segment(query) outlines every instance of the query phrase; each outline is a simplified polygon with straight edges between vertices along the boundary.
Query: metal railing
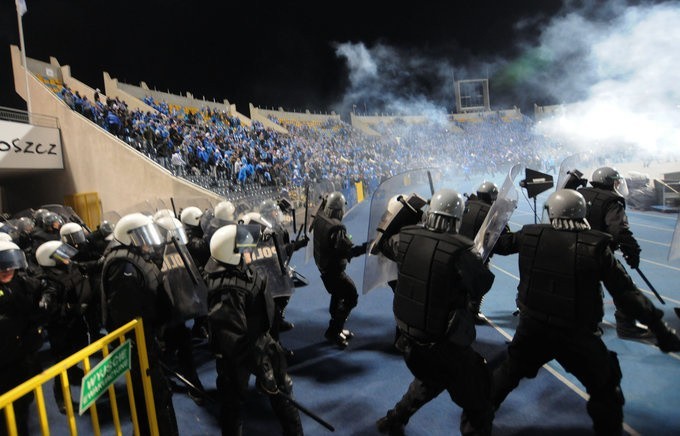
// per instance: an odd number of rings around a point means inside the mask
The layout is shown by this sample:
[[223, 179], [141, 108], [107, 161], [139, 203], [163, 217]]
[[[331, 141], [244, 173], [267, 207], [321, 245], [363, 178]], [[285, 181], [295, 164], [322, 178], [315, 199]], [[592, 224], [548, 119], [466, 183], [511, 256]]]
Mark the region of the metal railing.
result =
[[[43, 389], [43, 385], [59, 376], [60, 380], [59, 384], [62, 390], [70, 434], [77, 435], [76, 419], [71, 397], [70, 386], [67, 371], [79, 363], [83, 364], [85, 375], [91, 370], [90, 356], [100, 352], [105, 359], [109, 354], [109, 345], [118, 340], [122, 346], [126, 341], [126, 334], [134, 332], [147, 413], [151, 435], [158, 436], [159, 432], [157, 422], [151, 380], [148, 374], [149, 364], [142, 320], [138, 318], [128, 323], [44, 371], [4, 394], [0, 398], [0, 410], [4, 410], [9, 436], [17, 436], [17, 426], [13, 403], [29, 393], [33, 392], [35, 396], [38, 415], [42, 435], [49, 435], [50, 431]], [[128, 370], [125, 375], [131, 417], [135, 436], [140, 433], [130, 371]], [[115, 389], [112, 383], [108, 388], [112, 419], [116, 434], [122, 434]], [[100, 436], [101, 432], [96, 402], [89, 407], [92, 425], [92, 430], [85, 433]]]
[[58, 118], [51, 116], [26, 112], [28, 111], [14, 109], [6, 107], [0, 106], [0, 120], [3, 120], [28, 124], [44, 127], [59, 128], [59, 123]]

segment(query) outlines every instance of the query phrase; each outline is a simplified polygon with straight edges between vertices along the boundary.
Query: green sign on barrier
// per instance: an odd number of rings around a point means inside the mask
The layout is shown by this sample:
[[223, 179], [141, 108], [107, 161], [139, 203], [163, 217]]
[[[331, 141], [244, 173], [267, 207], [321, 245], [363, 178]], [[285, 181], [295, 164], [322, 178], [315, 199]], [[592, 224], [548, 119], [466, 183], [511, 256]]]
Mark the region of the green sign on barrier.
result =
[[79, 415], [81, 415], [121, 376], [131, 369], [131, 344], [129, 339], [128, 339], [88, 372], [83, 378], [81, 384], [80, 402]]

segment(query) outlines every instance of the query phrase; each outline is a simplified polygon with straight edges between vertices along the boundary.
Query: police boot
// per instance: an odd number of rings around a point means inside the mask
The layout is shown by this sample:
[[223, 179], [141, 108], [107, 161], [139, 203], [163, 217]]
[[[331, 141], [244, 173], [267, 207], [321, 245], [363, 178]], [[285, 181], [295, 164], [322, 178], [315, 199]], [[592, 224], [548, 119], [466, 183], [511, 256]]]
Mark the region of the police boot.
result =
[[399, 417], [397, 413], [394, 409], [390, 409], [385, 416], [379, 419], [376, 423], [377, 429], [380, 433], [385, 434], [392, 436], [401, 436], [405, 434], [404, 432], [406, 421]]
[[274, 299], [277, 313], [276, 315], [278, 326], [278, 331], [283, 332], [291, 330], [294, 328], [294, 324], [290, 322], [285, 319], [285, 310], [290, 298], [288, 297], [278, 297]]
[[654, 336], [652, 332], [647, 329], [639, 327], [637, 325], [634, 318], [629, 317], [617, 310], [615, 313], [616, 325], [616, 329], [618, 337], [624, 339], [649, 339]]
[[349, 345], [349, 337], [354, 337], [353, 333], [346, 329], [347, 335], [344, 333], [345, 329], [343, 329], [344, 322], [339, 322], [333, 319], [330, 319], [329, 326], [324, 335], [327, 340], [332, 343], [344, 349]]
[[486, 323], [486, 318], [482, 314], [480, 310], [482, 302], [481, 298], [480, 301], [469, 301], [468, 308], [474, 317], [474, 321], [476, 325], [482, 325]]

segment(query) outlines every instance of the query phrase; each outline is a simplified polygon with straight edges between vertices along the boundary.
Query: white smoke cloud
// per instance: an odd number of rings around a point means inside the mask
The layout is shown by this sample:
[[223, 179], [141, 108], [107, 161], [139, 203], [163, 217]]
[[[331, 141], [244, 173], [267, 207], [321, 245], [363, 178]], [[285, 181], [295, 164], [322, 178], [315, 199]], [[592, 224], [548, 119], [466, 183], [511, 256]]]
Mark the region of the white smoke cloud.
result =
[[550, 54], [554, 72], [561, 73], [542, 81], [543, 90], [551, 94], [558, 101], [571, 102], [559, 116], [540, 122], [538, 132], [558, 137], [565, 143], [577, 149], [587, 150], [615, 145], [633, 148], [644, 154], [680, 154], [680, 56], [678, 46], [680, 39], [680, 7], [677, 2], [626, 7], [623, 2], [610, 2], [609, 19], [604, 21], [603, 15], [589, 19], [583, 11], [571, 12], [553, 21], [544, 31], [541, 38], [541, 50]]
[[337, 43], [335, 47], [336, 55], [345, 60], [349, 73], [349, 86], [342, 100], [334, 109], [338, 112], [345, 112], [354, 109], [360, 113], [380, 113], [430, 115], [433, 119], [446, 119], [446, 99], [453, 103], [453, 67], [444, 61], [421, 54], [416, 54], [406, 49], [398, 49], [382, 44], [368, 47], [363, 43]]

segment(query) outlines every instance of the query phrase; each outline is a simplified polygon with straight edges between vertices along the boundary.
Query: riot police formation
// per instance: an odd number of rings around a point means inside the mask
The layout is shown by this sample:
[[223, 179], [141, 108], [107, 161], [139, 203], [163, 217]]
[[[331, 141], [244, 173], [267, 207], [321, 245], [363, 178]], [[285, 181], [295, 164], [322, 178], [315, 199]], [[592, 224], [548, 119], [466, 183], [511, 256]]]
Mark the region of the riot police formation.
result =
[[60, 230], [65, 221], [61, 216], [54, 212], [47, 211], [45, 212], [41, 212], [37, 215], [36, 222], [36, 228], [32, 235], [32, 240], [34, 252], [43, 243], [49, 241], [58, 240], [61, 238], [60, 234]]
[[[619, 248], [627, 264], [635, 270], [639, 267], [641, 249], [630, 228], [625, 210], [626, 204], [624, 196], [628, 194], [625, 180], [616, 169], [609, 167], [602, 167], [595, 170], [590, 181], [591, 186], [579, 189], [589, 206], [586, 217], [592, 229], [602, 231], [612, 235], [611, 246], [612, 252]], [[643, 339], [653, 336], [650, 332], [637, 326], [633, 318], [625, 315], [623, 311], [616, 309], [615, 316], [618, 336], [622, 338]]]
[[534, 378], [543, 364], [555, 359], [585, 386], [589, 395], [587, 410], [592, 420], [595, 433], [605, 435], [622, 434], [624, 397], [620, 385], [622, 375], [616, 354], [608, 349], [602, 340], [598, 325], [602, 320], [604, 311], [601, 284], [605, 286], [613, 298], [617, 308], [629, 317], [641, 321], [655, 334], [660, 349], [664, 352], [680, 350], [680, 340], [662, 319], [663, 312], [655, 307], [640, 291], [610, 249], [612, 239], [610, 235], [591, 229], [586, 218], [586, 199], [578, 191], [563, 189], [551, 194], [545, 204], [550, 223], [525, 225], [518, 232], [502, 235], [496, 245], [495, 252], [503, 255], [518, 253], [520, 282], [518, 286], [517, 305], [520, 311], [519, 322], [506, 359], [494, 372], [492, 399], [495, 407], [499, 407], [508, 394], [516, 387], [522, 378]]
[[[49, 314], [46, 324], [51, 355], [57, 363], [83, 348], [89, 343], [88, 328], [84, 315], [91, 299], [92, 291], [91, 285], [88, 275], [82, 273], [72, 260], [76, 257], [78, 250], [68, 244], [58, 241], [49, 241], [42, 244], [36, 251], [36, 258], [42, 270], [40, 278], [43, 282], [42, 294], [39, 306]], [[65, 413], [64, 395], [59, 382], [55, 379], [53, 385], [54, 396], [60, 413]], [[68, 371], [69, 381], [77, 383], [83, 378], [83, 370], [76, 366], [72, 366]]]
[[[27, 266], [25, 255], [17, 245], [8, 241], [0, 241], [0, 395], [3, 394], [42, 371], [37, 352], [43, 343], [42, 327], [43, 315], [39, 309], [40, 285], [37, 280], [26, 275], [24, 271]], [[14, 412], [19, 435], [28, 436], [29, 406], [33, 399], [32, 392], [14, 402]], [[0, 435], [8, 434], [7, 428], [4, 424], [0, 426]]]
[[[162, 326], [172, 320], [172, 306], [164, 285], [161, 272], [165, 242], [157, 226], [150, 217], [139, 213], [134, 213], [122, 217], [115, 226], [113, 235], [115, 240], [105, 257], [102, 273], [102, 289], [106, 328], [111, 331], [138, 317], [142, 318], [144, 324], [145, 340], [149, 356], [150, 367], [148, 375], [151, 381], [160, 433], [166, 435], [177, 435], [178, 431], [169, 383], [159, 364], [160, 350], [158, 341]], [[142, 433], [146, 435], [149, 431], [141, 379], [140, 366], [136, 359], [132, 359], [131, 375], [136, 407]]]
[[347, 347], [354, 334], [344, 326], [353, 308], [358, 304], [358, 293], [354, 282], [345, 272], [348, 261], [354, 257], [362, 255], [366, 252], [367, 242], [360, 245], [354, 245], [342, 221], [346, 202], [342, 192], [334, 191], [327, 196], [323, 210], [315, 216], [313, 223], [314, 247], [314, 259], [321, 275], [322, 281], [327, 291], [331, 296], [329, 308], [330, 317], [329, 326], [324, 335], [326, 339], [342, 348]]
[[251, 234], [238, 225], [228, 225], [217, 230], [212, 237], [210, 245], [211, 257], [204, 271], [209, 290], [209, 321], [211, 332], [211, 347], [217, 358], [217, 387], [220, 399], [220, 423], [223, 435], [239, 435], [243, 434], [242, 411], [246, 396], [250, 375], [255, 374], [257, 387], [266, 394], [279, 421], [284, 435], [303, 435], [299, 412], [282, 393], [288, 396], [292, 395], [292, 381], [288, 375], [285, 354], [279, 343], [272, 338], [269, 332], [274, 320], [274, 302], [266, 286], [267, 278], [245, 264], [239, 246], [254, 242]]
[[[498, 195], [498, 187], [492, 182], [488, 181], [484, 181], [477, 189], [475, 194], [470, 195], [466, 201], [464, 213], [460, 225], [459, 234], [466, 237], [471, 240], [474, 240], [476, 236]], [[482, 300], [471, 300], [470, 305], [471, 309], [475, 315], [477, 324], [484, 321], [481, 316], [480, 311]], [[490, 255], [486, 261], [488, 263], [491, 257]]]
[[420, 407], [446, 389], [451, 397], [463, 410], [461, 433], [490, 434], [494, 413], [490, 399], [491, 381], [490, 373], [484, 360], [471, 346], [476, 336], [473, 314], [469, 310], [469, 301], [480, 297], [489, 290], [495, 277], [483, 263], [471, 240], [456, 233], [465, 207], [463, 197], [454, 190], [444, 188], [434, 193], [423, 225], [406, 226], [390, 240], [390, 256], [397, 261], [399, 273], [394, 298], [393, 309], [399, 332], [397, 346], [404, 355], [405, 363], [416, 378], [400, 401], [378, 423], [378, 430], [392, 434], [401, 434], [411, 415]]

